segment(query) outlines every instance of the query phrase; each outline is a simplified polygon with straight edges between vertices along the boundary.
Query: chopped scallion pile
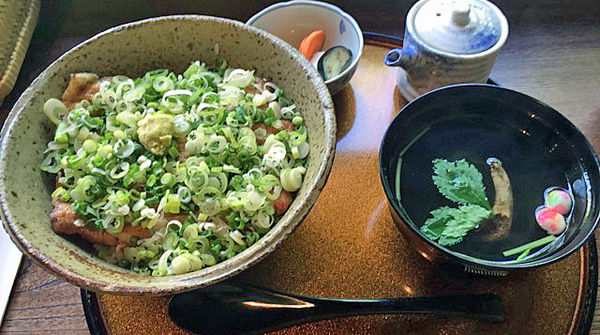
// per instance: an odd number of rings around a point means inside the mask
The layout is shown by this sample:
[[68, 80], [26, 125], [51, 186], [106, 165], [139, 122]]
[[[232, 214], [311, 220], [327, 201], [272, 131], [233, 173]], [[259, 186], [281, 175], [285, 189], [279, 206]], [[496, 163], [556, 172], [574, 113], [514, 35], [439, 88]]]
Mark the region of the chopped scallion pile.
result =
[[309, 151], [307, 130], [301, 113], [275, 84], [263, 81], [248, 70], [228, 68], [226, 62], [213, 68], [196, 60], [180, 75], [165, 69], [152, 70], [137, 78], [118, 76], [101, 78], [87, 73], [86, 80], [96, 78], [95, 87], [86, 99], [79, 99], [73, 104], [52, 98], [44, 104], [43, 111], [57, 127], [53, 139], [48, 145], [41, 166], [42, 170], [56, 175], [57, 186], [52, 195], [54, 201], [69, 205], [79, 218], [72, 223], [83, 237], [82, 229], [95, 231], [112, 243], [94, 240], [99, 257], [139, 273], [161, 276], [187, 273], [229, 259], [255, 243], [277, 222], [292, 200], [290, 193], [300, 190], [306, 170]]

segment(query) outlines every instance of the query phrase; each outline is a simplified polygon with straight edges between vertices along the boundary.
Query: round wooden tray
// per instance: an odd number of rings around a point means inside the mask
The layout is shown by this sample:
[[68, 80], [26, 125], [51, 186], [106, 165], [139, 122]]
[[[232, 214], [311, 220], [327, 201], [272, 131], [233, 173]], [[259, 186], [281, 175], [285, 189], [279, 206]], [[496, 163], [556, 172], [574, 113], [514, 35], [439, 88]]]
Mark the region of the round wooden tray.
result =
[[[462, 276], [439, 272], [412, 249], [397, 231], [388, 212], [378, 173], [378, 152], [380, 141], [389, 122], [406, 102], [395, 88], [396, 70], [383, 65], [382, 59], [387, 49], [401, 45], [401, 40], [389, 36], [367, 33], [365, 49], [357, 71], [349, 86], [334, 98], [338, 127], [336, 155], [330, 177], [313, 209], [296, 231], [273, 254], [235, 279], [285, 291], [316, 296], [343, 297], [371, 297], [429, 295], [468, 292], [494, 292], [501, 296], [505, 305], [506, 321], [499, 324], [488, 324], [462, 319], [442, 319], [426, 315], [392, 315], [364, 316], [322, 321], [289, 328], [276, 332], [283, 334], [523, 334], [531, 335], [566, 334], [588, 334], [594, 313], [597, 288], [597, 254], [593, 238], [577, 252], [562, 261], [537, 269], [512, 273], [503, 278]], [[83, 306], [91, 334], [186, 334], [169, 320], [166, 310], [167, 297], [119, 296], [82, 291]]]

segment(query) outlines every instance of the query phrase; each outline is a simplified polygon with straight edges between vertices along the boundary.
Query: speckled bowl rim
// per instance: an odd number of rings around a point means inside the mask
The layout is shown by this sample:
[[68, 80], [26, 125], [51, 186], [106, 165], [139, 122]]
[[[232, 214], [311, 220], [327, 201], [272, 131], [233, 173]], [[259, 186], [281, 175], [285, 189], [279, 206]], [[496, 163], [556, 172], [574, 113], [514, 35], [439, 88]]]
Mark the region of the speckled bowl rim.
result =
[[[310, 211], [325, 184], [331, 170], [335, 153], [336, 125], [333, 102], [326, 86], [321, 77], [311, 64], [286, 42], [269, 33], [238, 21], [218, 17], [198, 15], [175, 15], [151, 18], [120, 25], [101, 32], [73, 47], [44, 69], [21, 95], [11, 110], [0, 133], [0, 163], [6, 159], [5, 153], [14, 122], [29, 102], [45, 74], [67, 56], [78, 51], [91, 42], [110, 34], [114, 34], [128, 29], [170, 20], [188, 20], [209, 21], [227, 24], [252, 33], [280, 48], [292, 58], [302, 69], [317, 92], [321, 103], [324, 121], [323, 155], [325, 159], [318, 164], [314, 179], [305, 180], [303, 187], [309, 188], [306, 195], [290, 208], [290, 212], [296, 206], [295, 216], [288, 216], [289, 212], [264, 236], [254, 245], [228, 260], [192, 273], [170, 277], [170, 282], [156, 282], [164, 285], [146, 287], [109, 282], [99, 279], [89, 279], [66, 268], [45, 255], [34, 245], [25, 239], [21, 233], [16, 229], [5, 196], [7, 192], [3, 181], [0, 177], [0, 218], [5, 229], [14, 243], [27, 255], [48, 272], [77, 286], [94, 291], [122, 294], [152, 294], [163, 295], [186, 291], [216, 283], [232, 276], [248, 268], [262, 259], [270, 253], [291, 233]], [[205, 276], [206, 280], [200, 279]]]

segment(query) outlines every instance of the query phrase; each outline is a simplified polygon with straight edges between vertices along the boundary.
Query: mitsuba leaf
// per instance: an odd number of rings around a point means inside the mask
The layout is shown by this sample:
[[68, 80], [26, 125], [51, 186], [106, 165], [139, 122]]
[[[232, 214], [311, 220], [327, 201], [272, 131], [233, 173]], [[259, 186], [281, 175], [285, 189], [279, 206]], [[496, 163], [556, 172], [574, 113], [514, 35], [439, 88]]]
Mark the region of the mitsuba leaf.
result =
[[472, 204], [477, 205], [486, 209], [490, 209], [491, 207], [485, 193], [485, 188], [483, 184], [483, 177], [478, 170], [464, 159], [453, 162], [449, 162], [443, 159], [435, 159], [433, 162], [434, 175], [432, 177], [434, 183], [442, 195], [448, 199], [459, 204]]
[[463, 237], [472, 229], [478, 226], [482, 221], [486, 219], [491, 215], [491, 211], [478, 205], [464, 205], [452, 211], [452, 219], [447, 222], [439, 240], [438, 241], [439, 244], [444, 246], [453, 245], [462, 241]]
[[462, 241], [463, 237], [472, 229], [476, 227], [479, 223], [486, 219], [491, 215], [491, 211], [478, 205], [463, 205], [458, 208], [442, 207], [432, 211], [431, 216], [420, 229], [422, 233], [430, 239], [438, 242], [438, 244], [445, 246], [453, 245]]
[[441, 236], [448, 222], [453, 219], [453, 211], [456, 211], [458, 209], [447, 207], [442, 207], [432, 211], [431, 212], [432, 217], [427, 219], [424, 225], [420, 229], [423, 234], [433, 241], [438, 240]]

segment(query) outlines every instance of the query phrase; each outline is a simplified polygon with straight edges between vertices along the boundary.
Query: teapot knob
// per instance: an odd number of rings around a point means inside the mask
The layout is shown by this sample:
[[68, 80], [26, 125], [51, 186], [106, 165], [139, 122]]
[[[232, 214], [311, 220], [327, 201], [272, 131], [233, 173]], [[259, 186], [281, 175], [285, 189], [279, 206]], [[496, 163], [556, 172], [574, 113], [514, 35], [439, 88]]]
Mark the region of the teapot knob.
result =
[[465, 3], [460, 3], [456, 5], [456, 7], [452, 10], [451, 17], [452, 23], [458, 26], [464, 27], [465, 26], [470, 22], [470, 8], [469, 4]]

